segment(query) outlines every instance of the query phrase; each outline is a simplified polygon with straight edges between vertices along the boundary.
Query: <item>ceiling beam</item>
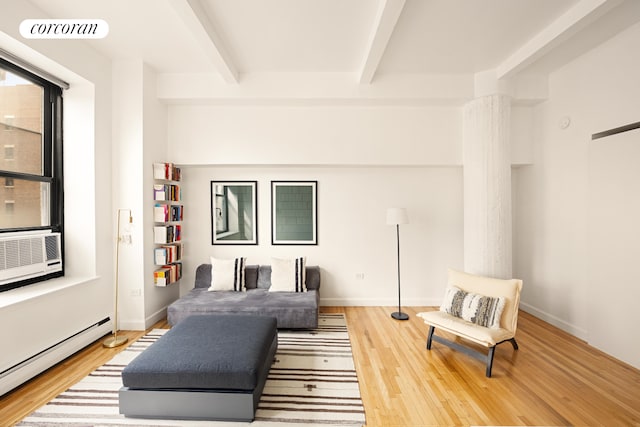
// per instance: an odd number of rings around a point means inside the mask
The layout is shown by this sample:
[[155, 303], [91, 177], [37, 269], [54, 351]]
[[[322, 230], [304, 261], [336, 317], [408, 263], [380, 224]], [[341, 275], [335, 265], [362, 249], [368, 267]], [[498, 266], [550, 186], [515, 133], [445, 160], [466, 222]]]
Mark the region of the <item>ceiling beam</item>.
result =
[[496, 77], [500, 79], [512, 77], [522, 70], [536, 61], [553, 49], [561, 44], [591, 23], [622, 2], [622, 0], [581, 0], [548, 26], [541, 31], [523, 45], [496, 68]]
[[370, 84], [373, 78], [395, 28], [399, 17], [405, 5], [405, 0], [382, 0], [376, 18], [375, 26], [369, 39], [368, 51], [366, 52], [363, 65], [359, 75], [359, 84]]
[[206, 11], [199, 0], [171, 0], [170, 3], [174, 8], [187, 27], [191, 32], [207, 56], [212, 62], [223, 79], [228, 83], [238, 83], [238, 72], [225, 47], [221, 39], [218, 35]]

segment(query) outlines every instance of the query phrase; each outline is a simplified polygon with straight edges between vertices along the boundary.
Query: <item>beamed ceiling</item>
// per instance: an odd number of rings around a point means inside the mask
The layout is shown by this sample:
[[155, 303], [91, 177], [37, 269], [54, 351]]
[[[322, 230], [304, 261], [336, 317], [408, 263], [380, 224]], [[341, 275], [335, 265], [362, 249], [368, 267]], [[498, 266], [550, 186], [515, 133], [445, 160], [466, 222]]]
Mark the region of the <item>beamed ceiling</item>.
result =
[[[286, 98], [315, 99], [329, 98], [441, 100], [464, 98], [481, 76], [488, 74], [500, 81], [529, 81], [546, 77], [551, 72], [640, 20], [640, 1], [636, 0], [108, 0], [29, 0], [46, 15], [53, 18], [99, 18], [108, 21], [110, 32], [105, 39], [84, 41], [112, 60], [142, 60], [159, 74], [160, 95], [171, 101], [205, 98], [223, 100], [276, 99], [283, 90]], [[179, 82], [195, 81], [204, 86], [203, 94], [178, 93]]]

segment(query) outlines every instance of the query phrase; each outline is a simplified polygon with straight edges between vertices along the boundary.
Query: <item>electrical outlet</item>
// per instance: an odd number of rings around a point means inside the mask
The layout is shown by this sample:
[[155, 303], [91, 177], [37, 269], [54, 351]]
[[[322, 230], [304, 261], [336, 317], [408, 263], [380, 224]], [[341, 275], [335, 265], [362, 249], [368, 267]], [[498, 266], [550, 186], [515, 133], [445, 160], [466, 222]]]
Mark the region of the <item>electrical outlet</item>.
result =
[[361, 272], [358, 273], [357, 272], [355, 276], [357, 280], [364, 280], [365, 276], [365, 274]]
[[141, 295], [141, 289], [133, 289], [130, 291], [130, 295], [133, 297], [140, 297]]

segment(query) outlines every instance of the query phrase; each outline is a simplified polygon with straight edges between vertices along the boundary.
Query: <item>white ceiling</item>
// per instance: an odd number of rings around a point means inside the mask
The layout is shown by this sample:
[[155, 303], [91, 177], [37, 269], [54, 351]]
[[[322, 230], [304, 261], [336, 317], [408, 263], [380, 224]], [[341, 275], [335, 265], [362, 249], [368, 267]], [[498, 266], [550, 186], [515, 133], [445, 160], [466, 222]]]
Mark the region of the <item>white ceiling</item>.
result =
[[106, 39], [88, 41], [96, 50], [113, 59], [141, 59], [160, 73], [216, 73], [229, 83], [242, 83], [243, 75], [251, 73], [355, 73], [361, 83], [376, 83], [376, 79], [388, 75], [445, 75], [471, 74], [496, 68], [499, 77], [527, 73], [546, 73], [640, 20], [640, 0], [107, 0], [29, 0], [51, 18], [100, 18], [109, 22], [110, 30]]

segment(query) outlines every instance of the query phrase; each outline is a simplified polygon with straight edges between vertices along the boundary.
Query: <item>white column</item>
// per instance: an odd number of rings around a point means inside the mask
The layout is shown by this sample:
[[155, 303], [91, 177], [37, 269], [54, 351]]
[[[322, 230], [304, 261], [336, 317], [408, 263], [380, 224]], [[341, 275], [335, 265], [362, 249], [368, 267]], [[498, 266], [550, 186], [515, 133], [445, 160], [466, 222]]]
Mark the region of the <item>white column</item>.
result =
[[464, 106], [463, 129], [464, 204], [464, 268], [466, 272], [500, 278], [512, 278], [512, 217], [511, 194], [510, 117], [511, 101], [507, 95], [491, 95], [472, 100]]

